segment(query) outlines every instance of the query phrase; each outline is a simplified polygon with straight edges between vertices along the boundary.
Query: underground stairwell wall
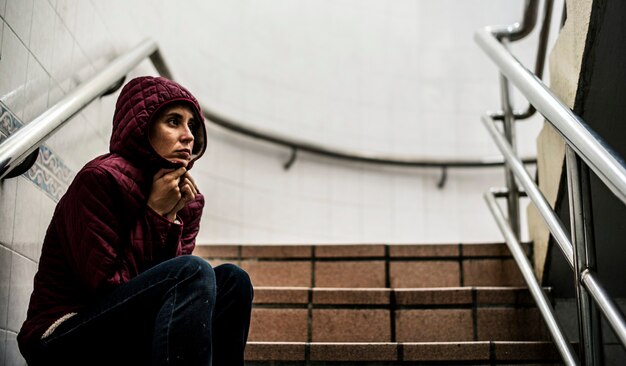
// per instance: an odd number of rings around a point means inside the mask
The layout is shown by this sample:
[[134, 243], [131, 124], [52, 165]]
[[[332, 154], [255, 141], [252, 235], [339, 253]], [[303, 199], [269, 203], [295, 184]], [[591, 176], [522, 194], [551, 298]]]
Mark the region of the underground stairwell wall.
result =
[[[479, 0], [329, 1], [312, 2], [286, 1], [247, 2], [142, 0], [138, 1], [0, 0], [0, 135], [2, 139], [44, 111], [118, 55], [149, 36], [156, 40], [176, 79], [191, 90], [207, 106], [250, 125], [334, 146], [372, 152], [443, 157], [476, 157], [498, 154], [478, 120], [485, 110], [499, 108], [497, 71], [472, 41], [473, 30], [485, 25], [511, 23], [520, 19], [524, 1]], [[450, 170], [445, 188], [437, 189], [441, 170], [372, 167], [301, 154], [290, 171], [282, 170], [290, 151], [231, 134], [211, 125], [207, 155], [194, 167], [194, 176], [207, 199], [199, 243], [369, 242], [481, 242], [502, 240], [480, 196], [487, 187], [504, 184], [502, 169]], [[24, 365], [14, 340], [24, 318], [43, 237], [56, 203], [77, 171], [87, 161], [107, 151], [115, 94], [96, 100], [44, 144], [38, 162], [26, 175], [0, 182], [0, 364]], [[520, 60], [533, 65], [536, 31], [528, 39], [512, 46]], [[537, 119], [520, 127], [520, 141], [532, 141], [540, 126]], [[148, 60], [127, 77], [157, 73]], [[534, 155], [534, 144], [520, 144], [522, 155]]]

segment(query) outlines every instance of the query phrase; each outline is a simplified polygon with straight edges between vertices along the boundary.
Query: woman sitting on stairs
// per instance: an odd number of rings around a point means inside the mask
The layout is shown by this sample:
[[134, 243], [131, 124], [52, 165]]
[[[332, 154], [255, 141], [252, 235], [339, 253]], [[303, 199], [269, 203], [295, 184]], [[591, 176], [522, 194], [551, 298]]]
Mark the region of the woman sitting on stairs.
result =
[[192, 255], [205, 201], [189, 172], [196, 160], [202, 156], [206, 148], [206, 131], [200, 107], [195, 97], [179, 84], [161, 77], [138, 77], [124, 85], [117, 101], [109, 153], [95, 158], [81, 169], [57, 206], [46, 234], [26, 320], [18, 336], [19, 348], [29, 365], [243, 365], [243, 356], [249, 329], [253, 291], [248, 275], [239, 267], [227, 264], [212, 268], [205, 260]]

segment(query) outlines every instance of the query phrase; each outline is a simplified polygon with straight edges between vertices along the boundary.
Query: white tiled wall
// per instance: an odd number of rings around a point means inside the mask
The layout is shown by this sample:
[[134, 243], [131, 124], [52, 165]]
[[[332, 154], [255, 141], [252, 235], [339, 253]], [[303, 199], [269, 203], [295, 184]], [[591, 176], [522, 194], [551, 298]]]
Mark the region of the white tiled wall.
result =
[[[149, 36], [157, 41], [177, 80], [190, 89], [209, 108], [253, 126], [310, 141], [363, 152], [432, 157], [476, 157], [497, 153], [478, 119], [486, 109], [498, 109], [497, 71], [472, 40], [474, 30], [484, 25], [510, 23], [520, 18], [523, 0], [401, 0], [303, 1], [285, 0], [253, 1], [93, 0], [0, 0], [0, 101], [26, 124], [119, 54]], [[229, 133], [211, 124], [208, 153], [194, 168], [195, 177], [208, 200], [199, 239], [200, 243], [395, 242], [469, 242], [501, 240], [480, 195], [490, 186], [503, 184], [501, 170], [450, 170], [445, 188], [437, 189], [440, 170], [381, 167], [342, 161], [301, 153], [289, 172], [281, 167], [289, 158], [289, 150]], [[43, 236], [56, 202], [25, 177], [0, 182], [0, 364], [22, 365], [14, 338], [24, 317]], [[106, 151], [116, 94], [95, 101], [45, 144], [74, 172], [90, 159]], [[532, 155], [539, 120], [520, 124], [521, 152]], [[534, 62], [534, 38], [511, 46], [522, 61], [530, 65]], [[129, 77], [155, 73], [150, 64], [144, 61]], [[519, 109], [526, 106], [517, 99]]]

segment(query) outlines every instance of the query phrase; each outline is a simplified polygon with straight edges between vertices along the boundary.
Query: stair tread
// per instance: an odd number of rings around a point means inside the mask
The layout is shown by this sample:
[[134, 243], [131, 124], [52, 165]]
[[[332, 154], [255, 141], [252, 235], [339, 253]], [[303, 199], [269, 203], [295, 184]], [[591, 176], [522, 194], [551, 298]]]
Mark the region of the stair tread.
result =
[[[211, 244], [197, 245], [194, 251], [195, 255], [206, 258], [239, 259], [265, 259], [269, 258], [300, 259], [308, 259], [312, 258], [321, 259], [348, 258], [358, 259], [369, 258], [416, 258], [477, 257], [511, 257], [506, 243], [482, 243], [426, 244], [365, 244], [291, 244], [271, 245], [249, 244]], [[525, 242], [521, 245], [527, 250], [531, 247], [529, 242]]]
[[468, 342], [249, 342], [246, 351], [246, 360], [251, 361], [459, 361], [518, 361], [557, 360], [559, 356], [554, 345], [550, 342], [530, 341], [472, 341]]
[[248, 272], [254, 286], [290, 286], [358, 288], [386, 287], [393, 288], [480, 286], [521, 286], [525, 284], [522, 276], [506, 245], [501, 243], [486, 244], [417, 245], [393, 244], [327, 245], [204, 245], [196, 246], [194, 254], [203, 258], [215, 266], [225, 263], [234, 263]]
[[[255, 304], [306, 304], [310, 302], [314, 304], [322, 304], [387, 305], [391, 304], [393, 293], [393, 301], [398, 305], [439, 305], [448, 304], [452, 305], [469, 304], [523, 304], [532, 305], [534, 302], [527, 288], [523, 287], [446, 287], [424, 288], [343, 288], [299, 287], [259, 286], [255, 288]], [[548, 294], [551, 290], [546, 287], [544, 289]]]

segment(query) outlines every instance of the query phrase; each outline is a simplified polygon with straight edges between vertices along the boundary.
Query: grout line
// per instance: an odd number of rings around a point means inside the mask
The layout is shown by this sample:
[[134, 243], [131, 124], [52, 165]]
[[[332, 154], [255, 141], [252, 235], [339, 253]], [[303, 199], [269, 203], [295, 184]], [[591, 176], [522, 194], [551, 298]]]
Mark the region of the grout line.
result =
[[395, 291], [391, 288], [390, 267], [390, 249], [389, 245], [385, 245], [385, 287], [391, 290], [389, 293], [389, 308], [390, 330], [390, 342], [396, 342], [396, 300]]
[[315, 263], [316, 247], [312, 245], [311, 249], [310, 258], [311, 263], [310, 264], [310, 287], [308, 291], [307, 317], [307, 345], [305, 349], [305, 360], [308, 364], [309, 360], [310, 350], [308, 344], [308, 342], [312, 342], [312, 336], [313, 328], [312, 330], [313, 312], [313, 290], [316, 285], [316, 278], [315, 273], [316, 267]]
[[489, 341], [489, 356], [490, 364], [495, 366], [496, 362], [495, 344], [493, 341]]
[[[363, 262], [374, 261], [381, 262], [387, 260], [384, 256], [378, 257], [304, 257], [253, 257], [239, 258], [242, 260], [254, 260], [260, 262], [273, 262], [282, 261], [286, 262], [299, 261], [306, 261], [313, 260], [321, 262]], [[444, 262], [458, 262], [462, 260], [457, 257], [395, 257], [393, 258], [388, 258], [389, 262], [433, 262], [437, 261]], [[481, 256], [479, 257], [465, 257], [465, 259], [480, 260], [509, 260], [513, 257], [501, 256]], [[206, 257], [212, 259], [237, 259], [232, 257]]]
[[464, 262], [463, 249], [463, 245], [459, 243], [459, 282], [461, 287], [465, 287], [464, 268], [463, 264]]
[[389, 245], [385, 245], [384, 250], [384, 254], [385, 266], [384, 271], [385, 269], [385, 287], [387, 288], [391, 288], [390, 267], [390, 249]]
[[316, 260], [317, 262], [316, 253], [316, 247], [312, 245], [311, 250], [311, 254], [310, 258], [311, 264], [311, 288], [315, 288], [316, 286], [316, 274], [315, 276], [316, 270]]
[[473, 287], [471, 292], [472, 296], [472, 306], [471, 310], [472, 314], [473, 332], [473, 337], [474, 341], [478, 341], [478, 325], [477, 312], [478, 308], [477, 299], [477, 292], [476, 288]]
[[313, 307], [313, 290], [311, 287], [308, 291], [308, 295], [307, 314], [307, 342], [312, 342], [312, 329]]
[[37, 261], [30, 258], [16, 251], [5, 244], [0, 242], [0, 248], [2, 248], [13, 254], [15, 254], [27, 260], [36, 264], [38, 263]]
[[306, 365], [310, 365], [310, 346], [311, 346], [310, 342], [306, 342], [305, 344], [304, 357]]

